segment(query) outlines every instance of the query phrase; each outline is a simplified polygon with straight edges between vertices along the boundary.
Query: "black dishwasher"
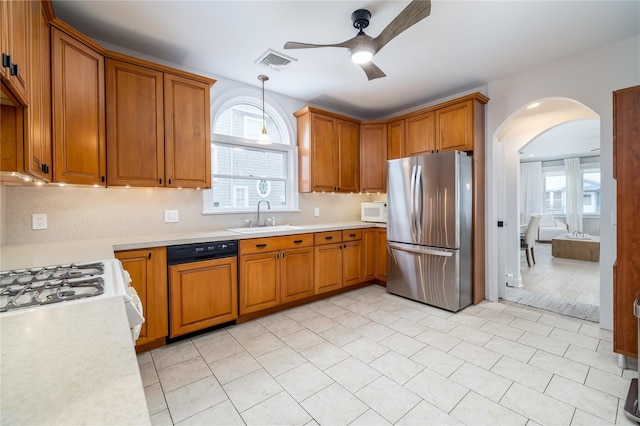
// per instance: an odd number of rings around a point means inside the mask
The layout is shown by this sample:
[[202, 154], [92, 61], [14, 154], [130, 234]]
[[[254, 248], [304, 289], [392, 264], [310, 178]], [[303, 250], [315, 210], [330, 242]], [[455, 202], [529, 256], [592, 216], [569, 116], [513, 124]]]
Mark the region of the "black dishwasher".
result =
[[221, 241], [167, 246], [169, 298], [169, 338], [182, 337], [223, 324], [232, 323], [237, 319], [238, 306], [237, 297], [237, 262], [238, 244], [237, 240]]

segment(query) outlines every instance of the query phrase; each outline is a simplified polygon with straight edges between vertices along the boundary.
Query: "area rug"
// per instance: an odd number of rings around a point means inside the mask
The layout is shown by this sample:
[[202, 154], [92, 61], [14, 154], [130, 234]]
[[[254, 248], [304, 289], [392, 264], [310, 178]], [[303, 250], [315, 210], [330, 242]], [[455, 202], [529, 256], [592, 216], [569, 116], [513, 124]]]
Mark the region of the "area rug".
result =
[[531, 292], [517, 288], [507, 287], [505, 294], [505, 300], [558, 313], [565, 315], [590, 321], [599, 323], [599, 306], [578, 302], [571, 302], [556, 296], [549, 296]]

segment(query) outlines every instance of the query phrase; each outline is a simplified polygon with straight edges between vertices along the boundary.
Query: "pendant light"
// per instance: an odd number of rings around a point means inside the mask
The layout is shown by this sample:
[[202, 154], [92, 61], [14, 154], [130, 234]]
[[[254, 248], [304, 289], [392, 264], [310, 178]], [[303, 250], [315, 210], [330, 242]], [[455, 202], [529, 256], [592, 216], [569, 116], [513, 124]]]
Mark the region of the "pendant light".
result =
[[265, 93], [264, 88], [264, 83], [269, 80], [269, 77], [265, 75], [260, 75], [257, 77], [262, 83], [262, 107], [263, 123], [263, 127], [260, 135], [257, 141], [258, 144], [270, 144], [271, 141], [267, 133], [266, 127], [265, 112], [265, 104], [264, 97]]

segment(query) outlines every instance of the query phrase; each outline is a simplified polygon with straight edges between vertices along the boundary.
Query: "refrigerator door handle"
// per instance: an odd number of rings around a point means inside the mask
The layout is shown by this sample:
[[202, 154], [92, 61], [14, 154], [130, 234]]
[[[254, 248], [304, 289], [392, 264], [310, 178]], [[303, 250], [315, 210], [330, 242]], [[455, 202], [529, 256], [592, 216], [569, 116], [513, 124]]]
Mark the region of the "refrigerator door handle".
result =
[[424, 192], [422, 170], [422, 166], [418, 164], [416, 171], [416, 200], [415, 204], [416, 226], [416, 232], [418, 236], [418, 243], [422, 245], [423, 229], [423, 223], [424, 201]]
[[388, 243], [388, 247], [392, 250], [394, 249], [418, 254], [426, 254], [444, 257], [450, 257], [454, 254], [450, 251], [440, 250], [432, 248], [416, 248], [411, 245], [395, 243]]
[[417, 173], [417, 169], [419, 166], [414, 165], [411, 172], [410, 195], [411, 199], [410, 220], [411, 226], [412, 242], [418, 243], [417, 238], [418, 235], [416, 219], [416, 207]]

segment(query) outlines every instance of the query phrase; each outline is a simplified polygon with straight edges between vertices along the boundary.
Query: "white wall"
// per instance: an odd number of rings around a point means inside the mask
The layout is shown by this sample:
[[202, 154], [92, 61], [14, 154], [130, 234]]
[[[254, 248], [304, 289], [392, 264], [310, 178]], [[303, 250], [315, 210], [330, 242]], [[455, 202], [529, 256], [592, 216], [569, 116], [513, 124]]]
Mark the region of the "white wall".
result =
[[[601, 238], [601, 261], [600, 326], [608, 329], [612, 329], [612, 265], [615, 260], [615, 228], [610, 219], [615, 214], [616, 188], [612, 175], [612, 91], [640, 84], [640, 38], [636, 37], [625, 41], [551, 64], [511, 78], [489, 83], [488, 88], [487, 129], [488, 178], [488, 194], [498, 194], [501, 186], [506, 181], [506, 195], [518, 193], [512, 189], [518, 180], [513, 168], [504, 163], [506, 156], [502, 147], [495, 146], [494, 137], [501, 124], [513, 113], [534, 100], [551, 97], [564, 97], [578, 101], [597, 113], [601, 120], [601, 147], [602, 197], [600, 230]], [[499, 287], [504, 284], [504, 259], [498, 256], [500, 244], [504, 244], [502, 231], [498, 231], [493, 225], [500, 218], [517, 224], [517, 213], [507, 209], [499, 195], [493, 195], [487, 208], [488, 226], [487, 252], [488, 256], [487, 281], [487, 299], [497, 300]]]

